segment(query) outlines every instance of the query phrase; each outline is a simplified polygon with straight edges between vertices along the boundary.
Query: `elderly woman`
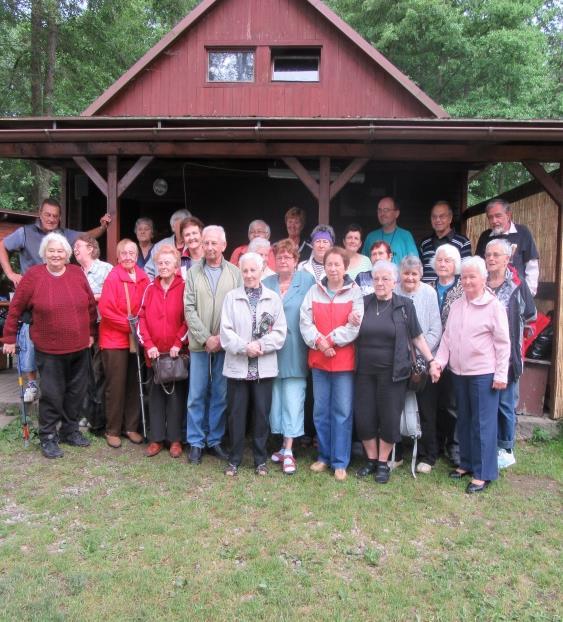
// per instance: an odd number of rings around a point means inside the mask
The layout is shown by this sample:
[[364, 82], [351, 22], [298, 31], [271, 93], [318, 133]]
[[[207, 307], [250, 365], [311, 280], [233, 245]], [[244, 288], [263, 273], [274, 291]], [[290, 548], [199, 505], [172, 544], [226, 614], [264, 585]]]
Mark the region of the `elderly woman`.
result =
[[460, 452], [460, 463], [458, 468], [450, 473], [451, 478], [460, 479], [467, 475], [472, 478], [466, 489], [467, 493], [483, 492], [491, 481], [498, 478], [497, 451], [497, 440], [499, 392], [506, 389], [510, 354], [510, 341], [507, 314], [501, 303], [486, 287], [487, 272], [484, 260], [480, 256], [463, 259], [461, 271], [462, 296], [452, 304], [448, 319], [436, 357], [437, 368], [430, 370], [434, 381], [438, 378], [441, 370], [449, 365], [457, 398], [458, 418], [457, 426]]
[[158, 275], [145, 291], [139, 313], [139, 335], [149, 370], [149, 388], [150, 442], [145, 452], [148, 458], [156, 455], [162, 450], [165, 440], [169, 445], [169, 451], [172, 458], [179, 458], [182, 454], [181, 435], [187, 388], [187, 380], [175, 382], [173, 387], [163, 386], [154, 382], [154, 375], [152, 371], [153, 362], [164, 354], [177, 359], [182, 348], [187, 342], [187, 329], [183, 305], [184, 281], [177, 271], [180, 264], [180, 253], [170, 245], [162, 245], [156, 251], [153, 259], [158, 271]]
[[248, 408], [251, 402], [253, 411], [252, 422], [253, 448], [255, 471], [260, 476], [267, 475], [267, 443], [269, 432], [268, 418], [271, 407], [273, 380], [278, 375], [277, 351], [281, 349], [286, 338], [287, 326], [281, 300], [277, 294], [260, 283], [264, 260], [257, 253], [246, 253], [241, 257], [240, 264], [243, 280], [243, 286], [230, 291], [225, 297], [222, 310], [220, 334], [221, 345], [225, 351], [223, 375], [227, 377], [227, 389], [229, 408], [229, 432], [231, 444], [226, 475], [236, 476], [243, 457]]
[[[461, 268], [461, 256], [458, 248], [451, 244], [444, 244], [439, 246], [434, 256], [430, 261], [431, 268], [436, 272], [438, 278], [432, 284], [436, 291], [441, 317], [442, 327], [444, 331], [451, 306], [463, 293], [459, 276]], [[439, 452], [443, 449], [454, 467], [459, 466], [459, 445], [456, 428], [457, 422], [457, 410], [455, 393], [449, 369], [444, 369], [437, 386], [437, 439]]]
[[301, 262], [298, 266], [298, 270], [303, 270], [309, 272], [315, 279], [319, 284], [325, 276], [324, 263], [324, 258], [327, 251], [334, 246], [335, 236], [333, 228], [328, 225], [324, 225], [320, 224], [314, 228], [311, 237], [312, 252], [309, 259]]
[[181, 254], [181, 275], [185, 281], [187, 272], [194, 262], [201, 260], [204, 255], [202, 234], [204, 227], [203, 221], [196, 217], [192, 216], [182, 220], [180, 224], [180, 231], [184, 241], [184, 248]]
[[365, 271], [371, 270], [372, 263], [369, 258], [360, 253], [362, 246], [362, 228], [356, 224], [351, 224], [346, 228], [343, 240], [343, 246], [348, 254], [349, 260], [349, 265], [347, 272], [351, 279], [355, 280], [358, 274]]
[[525, 281], [520, 279], [517, 272], [508, 268], [512, 252], [512, 245], [505, 239], [493, 238], [487, 245], [485, 251], [485, 260], [488, 273], [487, 285], [506, 309], [508, 319], [511, 348], [507, 387], [499, 392], [497, 459], [499, 469], [506, 468], [515, 464], [514, 447], [516, 427], [515, 396], [517, 382], [523, 371], [522, 344], [524, 325], [536, 318], [536, 310], [533, 297]]
[[[270, 227], [266, 222], [260, 219], [258, 219], [253, 221], [249, 224], [248, 235], [249, 242], [256, 238], [261, 238], [266, 240], [270, 239], [271, 232]], [[232, 253], [229, 261], [239, 267], [241, 255], [249, 251], [248, 245], [242, 245], [234, 249]], [[275, 264], [273, 253], [270, 251], [268, 258], [268, 264], [270, 268], [273, 268]]]
[[263, 284], [281, 297], [287, 324], [287, 339], [278, 354], [278, 374], [273, 383], [272, 404], [270, 412], [270, 425], [272, 433], [283, 435], [283, 446], [270, 457], [272, 461], [281, 465], [284, 474], [293, 474], [296, 470], [296, 461], [293, 454], [293, 440], [304, 435], [304, 408], [308, 373], [307, 364], [307, 349], [300, 332], [299, 326], [301, 305], [308, 291], [315, 283], [314, 277], [305, 271], [297, 272], [296, 268], [299, 257], [297, 248], [289, 238], [278, 242], [274, 245], [274, 253], [276, 261], [276, 274], [263, 279]]
[[354, 343], [360, 327], [350, 322], [350, 315], [356, 315], [361, 319], [363, 313], [361, 291], [346, 273], [348, 266], [348, 256], [345, 250], [339, 247], [332, 247], [324, 256], [325, 278], [310, 289], [303, 301], [300, 313], [300, 328], [303, 338], [309, 349], [308, 362], [312, 369], [314, 404], [313, 417], [317, 433], [319, 454], [317, 460], [310, 467], [313, 472], [322, 472], [332, 468], [337, 481], [345, 481], [350, 460], [353, 420], [353, 382], [355, 363], [355, 350]]
[[390, 475], [388, 460], [394, 444], [401, 440], [400, 427], [401, 414], [404, 407], [408, 380], [411, 372], [410, 348], [415, 346], [433, 370], [436, 365], [419, 324], [413, 302], [409, 298], [393, 293], [399, 277], [397, 266], [389, 261], [378, 260], [373, 267], [374, 294], [363, 297], [364, 312], [357, 343], [357, 369], [355, 391], [355, 420], [357, 433], [364, 446], [367, 462], [357, 473], [358, 478], [373, 474], [376, 482], [383, 484], [388, 482]]
[[10, 306], [3, 334], [3, 353], [14, 354], [16, 350], [16, 337], [19, 318], [24, 311], [30, 311], [33, 321], [30, 330], [36, 351], [36, 359], [40, 375], [39, 434], [42, 454], [47, 458], [57, 458], [63, 456], [58, 442], [86, 448], [90, 443], [79, 431], [78, 411], [76, 406], [84, 401], [88, 384], [89, 364], [89, 347], [93, 344], [96, 324], [96, 304], [89, 285], [81, 269], [69, 263], [72, 252], [66, 238], [57, 233], [49, 233], [43, 239], [39, 248], [39, 254], [45, 264], [30, 267], [19, 284]]
[[359, 285], [363, 295], [365, 296], [374, 292], [373, 281], [371, 270], [372, 266], [376, 261], [381, 260], [392, 261], [392, 251], [390, 245], [386, 242], [382, 240], [376, 240], [370, 248], [370, 265], [368, 270], [361, 272], [359, 272], [355, 278], [355, 282]]
[[275, 274], [275, 273], [267, 264], [269, 256], [272, 251], [271, 245], [269, 241], [263, 238], [257, 237], [250, 241], [248, 248], [248, 252], [258, 253], [263, 259], [264, 263], [261, 279], [263, 279]]
[[96, 239], [86, 234], [81, 234], [75, 241], [73, 247], [74, 256], [84, 273], [92, 290], [95, 300], [99, 301], [105, 280], [113, 268], [112, 264], [99, 260], [100, 248]]
[[118, 263], [111, 271], [104, 284], [98, 308], [101, 318], [99, 333], [99, 342], [106, 381], [105, 389], [106, 439], [108, 445], [113, 448], [121, 448], [121, 434], [125, 434], [132, 443], [140, 444], [144, 438], [138, 433], [139, 421], [139, 389], [137, 381], [136, 359], [131, 341], [131, 332], [128, 317], [137, 315], [144, 292], [149, 283], [148, 275], [136, 265], [138, 251], [135, 243], [129, 239], [122, 239], [117, 246]]
[[[427, 345], [433, 355], [437, 350], [442, 332], [442, 327], [437, 299], [434, 289], [429, 285], [421, 281], [423, 273], [423, 266], [419, 257], [410, 255], [403, 258], [399, 266], [400, 280], [395, 289], [396, 294], [413, 300], [417, 318]], [[428, 382], [422, 391], [416, 394], [419, 410], [422, 435], [419, 446], [419, 462], [415, 470], [420, 473], [430, 473], [437, 459], [436, 419], [437, 401], [437, 393], [435, 384]]]
[[153, 250], [154, 226], [152, 219], [145, 217], [140, 217], [135, 224], [134, 231], [140, 251], [137, 261], [137, 265], [143, 270], [146, 264], [150, 260], [152, 251]]

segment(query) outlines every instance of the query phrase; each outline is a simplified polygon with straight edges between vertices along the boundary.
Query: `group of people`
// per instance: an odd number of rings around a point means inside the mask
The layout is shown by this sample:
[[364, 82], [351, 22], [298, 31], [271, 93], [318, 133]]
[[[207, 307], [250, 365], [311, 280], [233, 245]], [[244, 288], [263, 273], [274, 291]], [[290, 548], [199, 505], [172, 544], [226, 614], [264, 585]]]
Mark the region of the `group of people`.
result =
[[[250, 422], [255, 472], [267, 475], [269, 433], [281, 436], [281, 445], [270, 457], [287, 475], [297, 471], [294, 441], [305, 434], [307, 387], [313, 387], [312, 417], [319, 456], [309, 467], [314, 472], [332, 471], [337, 481], [346, 480], [353, 439], [362, 442], [366, 462], [355, 474], [386, 484], [392, 468], [402, 461], [400, 422], [414, 360], [423, 362], [431, 379], [416, 396], [422, 431], [417, 472], [429, 474], [442, 450], [454, 465], [451, 478], [471, 477], [466, 492], [480, 492], [498, 477], [498, 469], [513, 465], [518, 379], [522, 372], [522, 337], [525, 326], [536, 316], [533, 296], [537, 288], [538, 254], [529, 230], [512, 222], [509, 204], [496, 200], [486, 206], [491, 228], [482, 234], [473, 257], [469, 240], [452, 229], [453, 212], [449, 204], [440, 200], [431, 209], [432, 234], [417, 247], [410, 232], [397, 226], [400, 210], [391, 196], [379, 200], [377, 214], [381, 227], [365, 237], [357, 224], [347, 227], [340, 247], [330, 225], [316, 225], [309, 239], [302, 238], [306, 213], [295, 206], [284, 215], [288, 237], [271, 246], [269, 225], [260, 219], [250, 223], [247, 244], [234, 249], [229, 261], [224, 257], [228, 242], [223, 227], [205, 224], [185, 210], [175, 211], [170, 220], [172, 235], [153, 246], [154, 226], [149, 218], [140, 218], [134, 226], [138, 244], [127, 238], [118, 242], [116, 267], [101, 261], [96, 237], [108, 227], [109, 215], [103, 216], [100, 227], [84, 234], [60, 228], [60, 205], [48, 198], [41, 207], [37, 224], [25, 226], [0, 243], [0, 263], [16, 287], [4, 331], [4, 352], [29, 351], [33, 342], [40, 378], [39, 433], [43, 455], [52, 458], [63, 455], [58, 442], [87, 447], [89, 440], [79, 430], [79, 408], [88, 383], [103, 377], [107, 445], [119, 449], [123, 437], [141, 444], [138, 352], [145, 354], [149, 392], [149, 442], [145, 455], [156, 456], [166, 445], [173, 459], [181, 456], [187, 441], [189, 463], [200, 464], [205, 450], [227, 463], [225, 475], [235, 477], [242, 462], [246, 432]], [[179, 358], [189, 354], [189, 377], [171, 384], [160, 383], [153, 368], [161, 357]], [[23, 277], [11, 270], [7, 251], [19, 251]], [[30, 309], [33, 319], [28, 336], [19, 318]], [[24, 371], [35, 372], [29, 360]]]

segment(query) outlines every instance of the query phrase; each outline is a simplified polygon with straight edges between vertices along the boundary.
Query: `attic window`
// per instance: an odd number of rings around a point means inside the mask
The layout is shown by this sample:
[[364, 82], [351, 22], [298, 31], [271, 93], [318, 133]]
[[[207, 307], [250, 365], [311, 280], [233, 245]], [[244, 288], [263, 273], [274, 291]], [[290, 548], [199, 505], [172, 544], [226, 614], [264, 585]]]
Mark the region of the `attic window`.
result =
[[254, 82], [255, 54], [254, 50], [234, 50], [208, 50], [208, 82]]
[[272, 49], [272, 81], [311, 82], [318, 82], [320, 73], [320, 56], [321, 52], [320, 48], [283, 48], [281, 49]]

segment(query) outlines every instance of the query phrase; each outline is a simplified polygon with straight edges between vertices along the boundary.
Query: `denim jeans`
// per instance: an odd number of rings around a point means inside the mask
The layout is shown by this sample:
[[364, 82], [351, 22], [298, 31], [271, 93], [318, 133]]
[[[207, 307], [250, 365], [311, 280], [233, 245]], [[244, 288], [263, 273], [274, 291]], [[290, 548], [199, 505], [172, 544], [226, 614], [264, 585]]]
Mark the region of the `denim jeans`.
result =
[[313, 416], [318, 438], [319, 452], [318, 460], [330, 466], [334, 469], [348, 467], [350, 461], [353, 417], [354, 372], [329, 372], [312, 369], [314, 404]]
[[19, 354], [19, 364], [21, 372], [25, 373], [36, 372], [37, 370], [37, 366], [35, 358], [35, 348], [30, 336], [30, 330], [29, 332], [30, 324], [24, 323], [21, 327], [18, 338], [18, 345], [20, 349]]
[[499, 392], [498, 424], [497, 441], [498, 448], [507, 449], [513, 449], [514, 445], [516, 428], [515, 395], [517, 384], [516, 382], [509, 382], [506, 389]]
[[482, 480], [498, 480], [497, 445], [497, 439], [499, 392], [492, 389], [493, 374], [486, 374], [470, 376], [461, 376], [451, 373], [452, 379], [456, 393], [458, 409], [458, 416], [457, 427], [459, 440], [460, 458], [460, 468], [472, 472], [475, 479]]
[[222, 375], [225, 353], [221, 351], [211, 354], [204, 352], [191, 352], [190, 357], [190, 365], [189, 388], [187, 407], [187, 442], [192, 446], [203, 448], [206, 444], [210, 448], [221, 443], [225, 430], [227, 395], [227, 379]]

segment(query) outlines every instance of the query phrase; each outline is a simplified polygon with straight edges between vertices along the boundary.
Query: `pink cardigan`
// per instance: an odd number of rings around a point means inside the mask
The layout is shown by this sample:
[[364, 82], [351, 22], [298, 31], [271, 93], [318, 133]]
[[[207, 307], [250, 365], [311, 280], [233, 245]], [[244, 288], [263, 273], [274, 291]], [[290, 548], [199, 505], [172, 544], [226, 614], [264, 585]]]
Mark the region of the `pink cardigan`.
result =
[[435, 359], [443, 370], [449, 362], [449, 369], [456, 375], [477, 375], [493, 373], [495, 381], [506, 383], [507, 379], [510, 353], [510, 342], [508, 322], [506, 310], [492, 293], [487, 290], [482, 296], [469, 302], [464, 294], [452, 304], [450, 312]]

